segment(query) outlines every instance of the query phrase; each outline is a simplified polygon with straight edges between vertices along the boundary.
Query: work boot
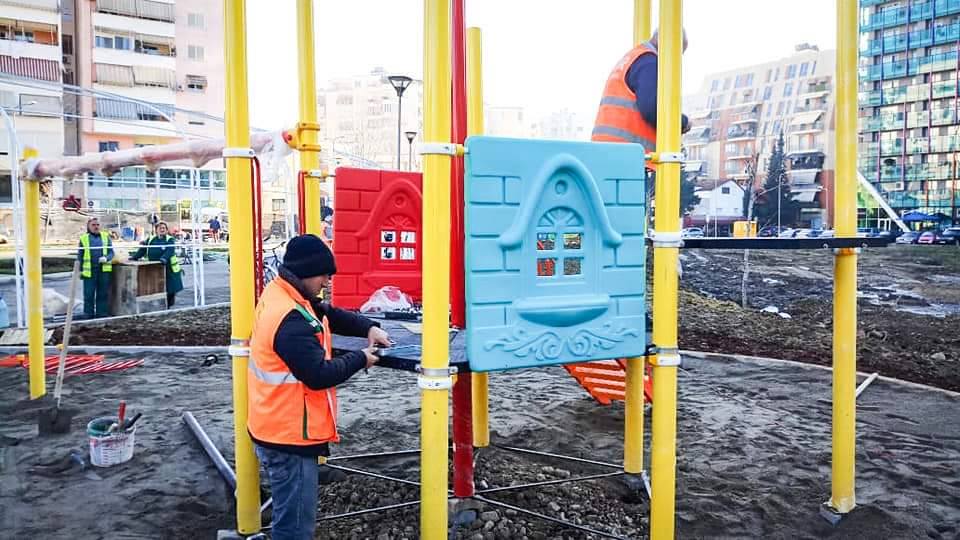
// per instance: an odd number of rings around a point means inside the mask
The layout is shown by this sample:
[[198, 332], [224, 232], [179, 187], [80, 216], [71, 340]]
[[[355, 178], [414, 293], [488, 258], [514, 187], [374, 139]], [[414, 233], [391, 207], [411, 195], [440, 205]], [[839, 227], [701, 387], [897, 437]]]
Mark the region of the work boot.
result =
[[318, 480], [320, 485], [324, 485], [341, 482], [345, 480], [347, 475], [343, 471], [321, 464], [318, 468]]

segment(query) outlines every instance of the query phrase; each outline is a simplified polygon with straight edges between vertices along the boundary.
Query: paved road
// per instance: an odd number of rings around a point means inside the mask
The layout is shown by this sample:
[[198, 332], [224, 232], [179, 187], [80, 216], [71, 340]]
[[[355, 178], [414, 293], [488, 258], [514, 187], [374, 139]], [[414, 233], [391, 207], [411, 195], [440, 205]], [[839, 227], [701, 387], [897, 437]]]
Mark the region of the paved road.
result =
[[[226, 259], [219, 259], [204, 262], [203, 269], [206, 304], [211, 304], [229, 301], [229, 269]], [[184, 290], [178, 294], [176, 307], [184, 307], [196, 305], [194, 300], [195, 270], [193, 265], [187, 263], [183, 266], [184, 276]], [[10, 280], [0, 284], [0, 294], [9, 306], [11, 323], [16, 325], [16, 311], [15, 304], [16, 292], [14, 280]], [[51, 288], [68, 297], [70, 280], [69, 276], [44, 277], [44, 288]], [[78, 300], [82, 300], [82, 288], [78, 293]]]

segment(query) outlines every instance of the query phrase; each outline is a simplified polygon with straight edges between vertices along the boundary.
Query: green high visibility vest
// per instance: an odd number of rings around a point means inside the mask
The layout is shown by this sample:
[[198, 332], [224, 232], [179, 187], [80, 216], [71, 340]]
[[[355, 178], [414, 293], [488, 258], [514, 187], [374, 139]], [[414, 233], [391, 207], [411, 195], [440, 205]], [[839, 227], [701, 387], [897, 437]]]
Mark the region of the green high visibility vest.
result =
[[[174, 254], [169, 260], [169, 264], [170, 268], [173, 273], [179, 273], [181, 270], [181, 268], [178, 257]], [[147, 241], [147, 245], [152, 246], [155, 240], [162, 242], [156, 245], [166, 245], [165, 239], [169, 237], [169, 236], [162, 238], [158, 236], [151, 236]]]
[[[80, 238], [81, 245], [84, 250], [81, 272], [82, 278], [88, 278], [92, 277], [92, 270], [93, 266], [90, 242], [90, 233], [84, 233]], [[109, 234], [105, 232], [100, 232], [103, 252], [105, 256], [108, 248]], [[109, 261], [101, 265], [101, 271], [106, 272], [112, 272], [112, 263]]]

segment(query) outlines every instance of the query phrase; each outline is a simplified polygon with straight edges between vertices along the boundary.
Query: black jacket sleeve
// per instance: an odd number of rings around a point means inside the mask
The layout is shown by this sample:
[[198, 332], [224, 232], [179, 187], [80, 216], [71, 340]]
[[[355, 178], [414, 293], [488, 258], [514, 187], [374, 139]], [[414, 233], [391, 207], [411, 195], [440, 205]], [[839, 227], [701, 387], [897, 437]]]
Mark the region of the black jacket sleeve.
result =
[[[628, 70], [626, 77], [626, 83], [636, 96], [636, 103], [641, 115], [655, 129], [657, 125], [658, 60], [658, 56], [650, 54], [646, 54], [637, 58]], [[681, 131], [685, 133], [689, 128], [689, 121], [686, 115], [681, 115]]]
[[318, 314], [322, 314], [326, 315], [330, 326], [331, 332], [342, 336], [355, 337], [367, 337], [370, 328], [375, 327], [379, 327], [379, 324], [361, 315], [348, 311], [334, 307], [330, 304], [319, 302], [313, 304]]
[[352, 351], [335, 357], [330, 361], [325, 361], [325, 351], [316, 337], [312, 328], [300, 313], [294, 310], [289, 313], [280, 324], [274, 339], [274, 349], [296, 378], [312, 390], [319, 390], [334, 387], [344, 382], [357, 372], [366, 367], [366, 355], [361, 351]]

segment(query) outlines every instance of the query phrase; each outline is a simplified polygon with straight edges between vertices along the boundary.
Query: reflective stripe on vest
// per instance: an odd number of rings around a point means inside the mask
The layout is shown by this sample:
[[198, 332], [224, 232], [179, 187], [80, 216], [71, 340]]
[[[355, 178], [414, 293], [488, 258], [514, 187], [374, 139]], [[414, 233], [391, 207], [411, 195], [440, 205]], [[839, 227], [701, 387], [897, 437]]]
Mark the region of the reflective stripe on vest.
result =
[[[173, 273], [179, 273], [181, 270], [178, 257], [174, 254], [169, 260], [169, 264], [170, 268]], [[154, 240], [158, 240], [163, 243], [161, 243], [155, 245], [163, 246], [167, 245], [166, 240], [167, 237], [161, 238], [157, 236], [151, 236], [147, 241], [148, 251], [154, 244]], [[149, 260], [149, 254], [148, 257]]]
[[339, 441], [336, 426], [336, 389], [312, 390], [297, 379], [274, 349], [274, 339], [280, 325], [292, 311], [297, 311], [310, 325], [324, 349], [326, 360], [332, 356], [332, 338], [326, 318], [318, 318], [309, 302], [288, 282], [281, 277], [271, 281], [264, 290], [257, 307], [253, 332], [250, 344], [251, 352], [248, 364], [248, 430], [255, 439], [270, 443], [299, 446]]
[[[81, 245], [84, 250], [83, 259], [81, 269], [81, 277], [86, 278], [91, 278], [93, 265], [89, 233], [83, 233], [80, 238]], [[109, 234], [101, 231], [101, 253], [106, 257], [108, 250]], [[107, 263], [99, 263], [102, 272], [112, 272], [112, 263], [108, 261]]]
[[591, 140], [598, 142], [622, 142], [640, 144], [648, 151], [656, 151], [656, 130], [642, 116], [636, 105], [636, 95], [629, 87], [626, 81], [627, 73], [637, 58], [645, 54], [658, 54], [653, 47], [646, 43], [634, 48], [621, 59], [608, 77], [592, 133]]

